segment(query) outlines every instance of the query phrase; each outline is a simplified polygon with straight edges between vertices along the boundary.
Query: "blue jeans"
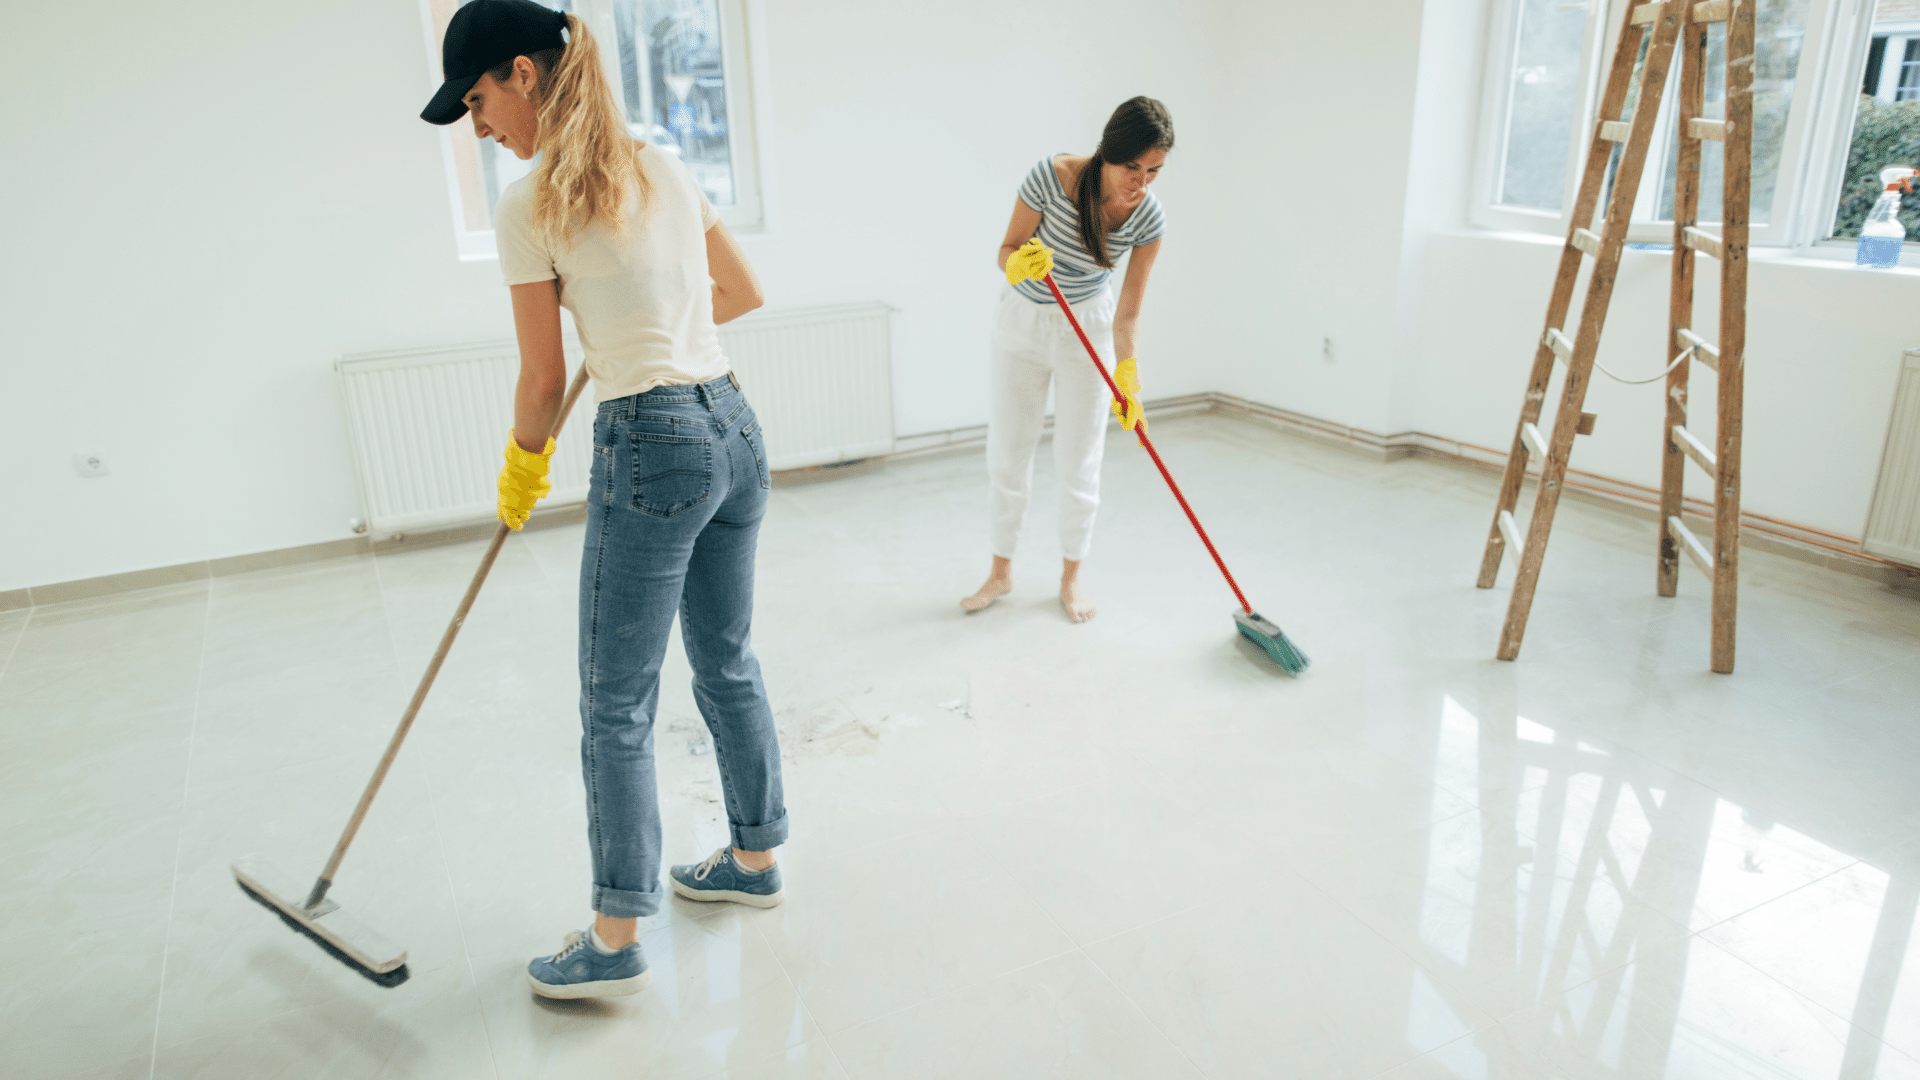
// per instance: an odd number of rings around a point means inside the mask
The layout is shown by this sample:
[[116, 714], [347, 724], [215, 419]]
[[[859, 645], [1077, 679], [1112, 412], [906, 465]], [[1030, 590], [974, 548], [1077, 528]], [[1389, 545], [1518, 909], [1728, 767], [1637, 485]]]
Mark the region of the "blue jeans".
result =
[[592, 909], [609, 917], [646, 917], [658, 911], [661, 831], [655, 774], [653, 729], [661, 668], [676, 610], [694, 676], [693, 691], [712, 738], [734, 846], [751, 851], [770, 850], [788, 837], [775, 724], [750, 641], [756, 536], [769, 498], [770, 478], [757, 418], [729, 377], [702, 384], [664, 387], [599, 404], [594, 431], [594, 461], [580, 589], [580, 663], [583, 762], [594, 878]]

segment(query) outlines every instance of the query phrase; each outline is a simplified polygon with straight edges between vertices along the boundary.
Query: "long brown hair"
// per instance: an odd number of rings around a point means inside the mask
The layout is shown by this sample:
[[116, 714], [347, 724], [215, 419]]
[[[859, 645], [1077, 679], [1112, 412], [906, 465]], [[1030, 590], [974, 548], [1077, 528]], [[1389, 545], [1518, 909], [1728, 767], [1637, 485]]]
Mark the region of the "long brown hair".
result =
[[[539, 125], [535, 149], [541, 160], [535, 173], [532, 222], [536, 235], [551, 243], [570, 244], [572, 236], [596, 218], [617, 234], [626, 233], [628, 184], [637, 184], [639, 195], [638, 211], [645, 216], [651, 190], [638, 159], [645, 146], [630, 134], [600, 62], [596, 42], [582, 19], [566, 15], [567, 43], [564, 48], [543, 50], [528, 56], [540, 75], [531, 95]], [[513, 60], [507, 60], [486, 73], [497, 83], [504, 83], [512, 74]]]
[[1137, 95], [1118, 106], [1104, 128], [1100, 143], [1077, 179], [1075, 197], [1078, 209], [1080, 239], [1084, 247], [1102, 268], [1114, 267], [1106, 245], [1107, 224], [1105, 217], [1101, 177], [1104, 163], [1129, 164], [1151, 150], [1170, 151], [1174, 145], [1174, 134], [1169, 111], [1160, 101]]

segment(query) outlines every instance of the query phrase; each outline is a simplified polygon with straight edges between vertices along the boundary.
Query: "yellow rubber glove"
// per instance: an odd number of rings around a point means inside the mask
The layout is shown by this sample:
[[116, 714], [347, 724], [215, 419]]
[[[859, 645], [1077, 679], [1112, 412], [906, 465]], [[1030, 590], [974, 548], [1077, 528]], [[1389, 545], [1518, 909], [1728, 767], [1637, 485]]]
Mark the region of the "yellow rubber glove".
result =
[[1052, 251], [1035, 238], [1028, 241], [1009, 256], [1005, 265], [1006, 276], [1010, 284], [1016, 284], [1023, 280], [1045, 278], [1053, 267]]
[[1138, 398], [1141, 387], [1137, 372], [1137, 361], [1132, 357], [1119, 362], [1113, 373], [1114, 383], [1126, 397], [1126, 407], [1124, 411], [1118, 401], [1110, 403], [1110, 407], [1115, 416], [1119, 418], [1124, 429], [1132, 432], [1137, 425], [1145, 426], [1144, 410]]
[[551, 456], [555, 448], [555, 441], [549, 437], [541, 454], [521, 449], [510, 430], [505, 456], [506, 465], [500, 474], [498, 483], [499, 495], [497, 517], [516, 532], [524, 526], [537, 501], [551, 492], [551, 483], [548, 477]]

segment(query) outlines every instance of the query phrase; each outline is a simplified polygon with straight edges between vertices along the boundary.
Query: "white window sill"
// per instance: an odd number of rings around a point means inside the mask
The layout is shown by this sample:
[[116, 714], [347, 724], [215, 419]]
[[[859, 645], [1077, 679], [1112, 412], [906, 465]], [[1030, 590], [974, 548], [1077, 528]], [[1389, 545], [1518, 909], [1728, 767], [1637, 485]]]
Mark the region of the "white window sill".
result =
[[[1908, 242], [1897, 267], [1884, 270], [1868, 270], [1855, 265], [1855, 248], [1851, 241], [1826, 241], [1811, 246], [1793, 249], [1778, 247], [1749, 247], [1749, 258], [1751, 263], [1874, 273], [1920, 279], [1920, 243]], [[1440, 234], [1468, 238], [1508, 241], [1544, 247], [1561, 248], [1565, 242], [1562, 236], [1540, 233], [1467, 227], [1441, 230]], [[1629, 247], [1630, 251], [1666, 257], [1669, 250]]]

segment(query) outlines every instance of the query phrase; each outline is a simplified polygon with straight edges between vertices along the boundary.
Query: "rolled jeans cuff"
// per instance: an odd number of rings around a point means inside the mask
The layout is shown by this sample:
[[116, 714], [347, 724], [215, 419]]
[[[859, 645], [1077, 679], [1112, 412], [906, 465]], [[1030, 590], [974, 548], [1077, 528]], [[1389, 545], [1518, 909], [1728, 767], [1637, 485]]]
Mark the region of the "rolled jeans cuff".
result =
[[788, 817], [784, 812], [780, 817], [769, 823], [757, 825], [744, 825], [730, 822], [731, 842], [734, 847], [744, 851], [768, 851], [785, 842], [788, 837]]
[[642, 892], [615, 889], [603, 886], [595, 885], [593, 889], [592, 909], [599, 914], [614, 918], [647, 918], [658, 912], [663, 894], [661, 890]]

